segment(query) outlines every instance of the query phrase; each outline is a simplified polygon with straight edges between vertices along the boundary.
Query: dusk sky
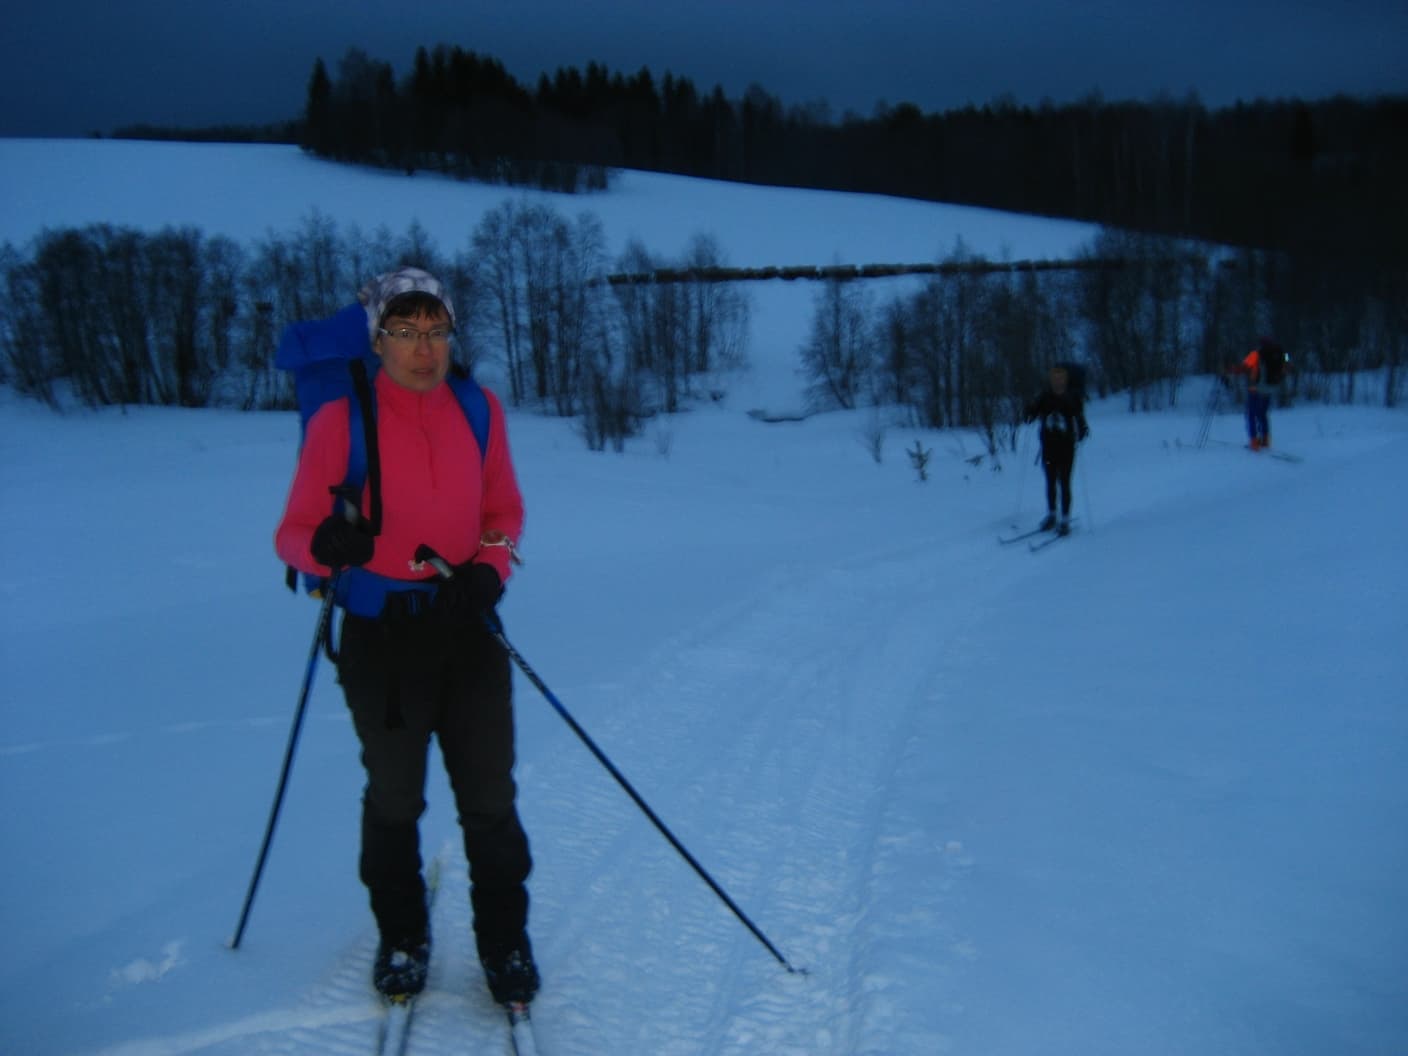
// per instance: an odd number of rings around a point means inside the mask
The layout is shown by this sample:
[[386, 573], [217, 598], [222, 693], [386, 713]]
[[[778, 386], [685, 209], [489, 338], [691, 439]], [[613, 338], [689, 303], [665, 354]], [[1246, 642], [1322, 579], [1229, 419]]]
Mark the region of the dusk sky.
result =
[[1119, 3], [1022, 0], [887, 0], [783, 2], [776, 0], [719, 0], [706, 4], [627, 0], [604, 4], [564, 0], [203, 0], [57, 0], [9, 6], [5, 58], [0, 65], [0, 135], [83, 135], [136, 123], [184, 126], [275, 121], [300, 114], [313, 61], [321, 56], [335, 74], [338, 59], [353, 45], [392, 65], [398, 79], [409, 72], [417, 45], [452, 44], [500, 59], [512, 75], [531, 88], [541, 73], [597, 61], [613, 72], [687, 75], [703, 93], [718, 85], [735, 100], [754, 82], [788, 105], [826, 101], [834, 115], [872, 113], [877, 103], [912, 102], [929, 112], [1010, 96], [1020, 103], [1068, 102], [1097, 91], [1108, 100], [1147, 100], [1164, 93], [1179, 99], [1194, 91], [1210, 107], [1259, 98], [1321, 98], [1335, 94], [1408, 94], [1408, 2], [1397, 0], [1154, 0]]

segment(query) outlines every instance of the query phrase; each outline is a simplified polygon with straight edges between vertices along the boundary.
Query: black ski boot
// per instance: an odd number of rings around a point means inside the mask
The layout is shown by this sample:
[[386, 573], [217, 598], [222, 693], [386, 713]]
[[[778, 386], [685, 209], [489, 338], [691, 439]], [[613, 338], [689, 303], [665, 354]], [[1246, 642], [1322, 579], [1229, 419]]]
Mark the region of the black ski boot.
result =
[[495, 956], [486, 956], [481, 959], [487, 984], [495, 1001], [502, 1005], [529, 1003], [537, 993], [540, 983], [539, 973], [534, 963], [529, 939], [524, 933], [515, 947], [503, 954]]
[[1038, 530], [1043, 531], [1048, 531], [1055, 527], [1057, 523], [1057, 518], [1055, 512], [1049, 512], [1038, 525]]
[[374, 986], [381, 994], [390, 999], [404, 998], [418, 994], [423, 990], [427, 978], [430, 947], [428, 936], [421, 936], [391, 941], [384, 939], [380, 943], [374, 964], [373, 977]]

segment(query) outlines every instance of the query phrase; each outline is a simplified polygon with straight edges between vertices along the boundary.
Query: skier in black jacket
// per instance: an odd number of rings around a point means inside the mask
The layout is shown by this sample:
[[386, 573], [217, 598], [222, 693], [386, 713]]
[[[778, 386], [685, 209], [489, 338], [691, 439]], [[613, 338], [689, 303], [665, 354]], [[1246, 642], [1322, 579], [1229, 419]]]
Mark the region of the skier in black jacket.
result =
[[[1044, 531], [1054, 527], [1062, 536], [1070, 531], [1071, 480], [1075, 457], [1076, 443], [1088, 437], [1089, 429], [1084, 415], [1082, 394], [1070, 384], [1070, 371], [1066, 365], [1055, 365], [1049, 372], [1047, 385], [1038, 396], [1025, 406], [1024, 421], [1029, 423], [1040, 419], [1041, 456], [1045, 474], [1047, 513], [1039, 527]], [[1058, 486], [1060, 491], [1060, 512], [1058, 521], [1057, 500]]]

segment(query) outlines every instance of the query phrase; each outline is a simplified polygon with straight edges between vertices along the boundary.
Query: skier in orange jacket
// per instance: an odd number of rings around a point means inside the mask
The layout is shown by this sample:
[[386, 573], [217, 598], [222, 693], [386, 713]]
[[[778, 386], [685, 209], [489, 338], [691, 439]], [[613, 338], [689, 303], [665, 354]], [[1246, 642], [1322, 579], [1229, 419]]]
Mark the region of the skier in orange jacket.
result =
[[1256, 348], [1248, 353], [1238, 365], [1228, 368], [1227, 374], [1241, 374], [1247, 377], [1247, 396], [1246, 413], [1250, 447], [1254, 452], [1270, 447], [1269, 418], [1269, 405], [1285, 374], [1287, 358], [1278, 343], [1270, 337], [1261, 337]]

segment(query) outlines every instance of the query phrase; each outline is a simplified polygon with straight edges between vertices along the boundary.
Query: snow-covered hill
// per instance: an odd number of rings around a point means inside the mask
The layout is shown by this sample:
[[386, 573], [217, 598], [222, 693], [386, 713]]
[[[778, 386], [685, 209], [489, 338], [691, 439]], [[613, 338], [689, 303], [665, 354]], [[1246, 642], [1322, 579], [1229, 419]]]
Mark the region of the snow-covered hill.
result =
[[[1201, 383], [1178, 412], [1130, 417], [1118, 402], [1094, 406], [1076, 478], [1080, 532], [1037, 555], [995, 537], [1041, 512], [1032, 442], [1000, 468], [971, 465], [972, 437], [892, 429], [875, 463], [860, 414], [768, 425], [747, 416], [763, 387], [784, 394], [810, 300], [782, 285], [758, 317], [784, 339], [754, 341], [755, 372], [722, 402], [661, 423], [620, 456], [588, 453], [569, 423], [512, 413], [508, 424], [528, 508], [524, 565], [502, 607], [509, 635], [557, 696], [802, 975], [789, 975], [677, 857], [525, 679], [518, 682], [521, 808], [535, 850], [532, 929], [545, 980], [535, 1011], [540, 1047], [551, 1056], [614, 1054], [1121, 1054], [1389, 1054], [1408, 1038], [1408, 924], [1400, 894], [1408, 853], [1404, 492], [1408, 418], [1392, 410], [1306, 406], [1272, 414], [1277, 447], [1305, 457], [1298, 465], [1243, 451], [1239, 415], [1218, 415], [1208, 447], [1195, 449]], [[355, 871], [360, 773], [354, 736], [329, 669], [321, 668], [270, 862], [240, 951], [226, 949], [263, 830], [312, 632], [313, 603], [286, 594], [271, 539], [293, 464], [292, 416], [148, 408], [55, 414], [0, 391], [0, 788], [6, 952], [0, 972], [0, 1051], [29, 1054], [358, 1054], [370, 1051], [379, 1012], [367, 981], [375, 934]], [[827, 229], [843, 258], [934, 256], [950, 239], [910, 243], [888, 200], [772, 192], [793, 217], [744, 249], [729, 240], [755, 190], [631, 175], [599, 205], [671, 251], [700, 217], [736, 264], [817, 258], [820, 247], [787, 239]], [[432, 969], [411, 1052], [506, 1051], [503, 1025], [474, 971], [453, 806], [434, 769], [424, 841], [445, 863]], [[271, 199], [308, 160], [255, 148], [223, 148], [221, 165], [185, 175], [218, 204], [266, 163]], [[93, 185], [155, 187], [178, 147], [116, 147], [126, 166]], [[334, 190], [369, 182], [387, 200], [412, 199], [432, 182], [322, 169], [324, 210], [341, 216]], [[51, 225], [88, 221], [76, 191], [49, 201]], [[903, 451], [917, 441], [935, 452], [922, 485]], [[0, 169], [14, 188], [17, 141], [0, 141]], [[901, 203], [917, 217], [956, 217], [941, 207]], [[202, 220], [174, 199], [171, 223]], [[1013, 240], [1013, 257], [1048, 252]]]

